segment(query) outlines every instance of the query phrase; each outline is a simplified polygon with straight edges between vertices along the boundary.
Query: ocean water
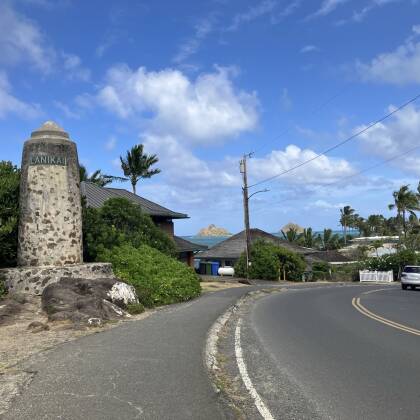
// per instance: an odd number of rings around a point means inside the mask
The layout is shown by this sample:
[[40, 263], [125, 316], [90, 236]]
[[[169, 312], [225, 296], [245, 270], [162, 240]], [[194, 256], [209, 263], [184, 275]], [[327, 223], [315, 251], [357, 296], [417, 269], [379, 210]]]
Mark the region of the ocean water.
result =
[[[182, 238], [183, 238], [193, 243], [194, 243], [207, 246], [210, 248], [215, 245], [229, 238], [229, 236], [212, 237], [196, 236], [182, 236]], [[334, 230], [333, 233], [342, 236], [343, 232], [340, 230]], [[271, 233], [275, 236], [279, 236], [277, 237], [283, 238], [283, 236], [279, 233]], [[355, 236], [357, 236], [358, 232], [351, 232], [348, 234]], [[313, 233], [318, 234], [322, 234], [322, 231], [316, 231]]]

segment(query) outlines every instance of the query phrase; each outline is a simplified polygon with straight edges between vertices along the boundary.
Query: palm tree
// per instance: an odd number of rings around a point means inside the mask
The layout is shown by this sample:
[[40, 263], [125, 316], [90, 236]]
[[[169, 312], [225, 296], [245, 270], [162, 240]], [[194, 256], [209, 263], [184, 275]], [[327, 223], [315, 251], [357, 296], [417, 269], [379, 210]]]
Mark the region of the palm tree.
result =
[[353, 224], [354, 218], [355, 210], [350, 207], [352, 206], [344, 206], [343, 209], [340, 209], [340, 215], [341, 213], [340, 222], [343, 227], [344, 237], [344, 245], [346, 245], [347, 239], [347, 228]]
[[298, 240], [299, 244], [305, 247], [312, 248], [316, 245], [316, 236], [313, 232], [312, 228], [310, 227], [304, 229], [303, 233], [300, 234]]
[[132, 185], [133, 193], [136, 194], [136, 185], [139, 179], [151, 178], [152, 176], [157, 174], [161, 172], [160, 169], [149, 169], [158, 162], [158, 158], [155, 154], [151, 155], [148, 155], [143, 152], [143, 144], [132, 146], [131, 150], [127, 151], [126, 158], [120, 156], [121, 166], [125, 176], [128, 177]]
[[283, 238], [289, 242], [293, 242], [292, 243], [297, 241], [298, 237], [299, 236], [296, 228], [291, 227], [290, 229], [285, 232], [284, 230], [281, 230], [281, 232], [283, 236]]
[[398, 219], [402, 220], [403, 229], [404, 233], [404, 238], [406, 238], [406, 214], [408, 213], [413, 216], [417, 218], [415, 211], [419, 211], [419, 200], [418, 196], [414, 192], [410, 190], [408, 185], [404, 185], [397, 191], [393, 191], [394, 203], [388, 205], [389, 210], [396, 209], [397, 211], [397, 215]]
[[110, 175], [102, 174], [101, 170], [97, 170], [89, 176], [87, 169], [84, 165], [79, 165], [80, 181], [88, 182], [93, 183], [99, 186], [103, 187], [115, 181], [126, 181], [125, 178], [118, 177]]
[[321, 249], [326, 251], [331, 250], [338, 249], [340, 246], [340, 238], [338, 234], [333, 234], [333, 231], [330, 229], [324, 229], [322, 236], [318, 234], [318, 240], [321, 246]]

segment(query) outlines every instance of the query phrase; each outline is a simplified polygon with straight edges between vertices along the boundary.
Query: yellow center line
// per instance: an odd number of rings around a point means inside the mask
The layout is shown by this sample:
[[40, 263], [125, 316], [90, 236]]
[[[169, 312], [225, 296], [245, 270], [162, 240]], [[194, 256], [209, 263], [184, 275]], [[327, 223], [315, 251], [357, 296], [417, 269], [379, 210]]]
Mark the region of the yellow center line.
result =
[[[352, 300], [352, 306], [356, 309], [362, 314], [378, 322], [382, 323], [386, 325], [414, 335], [420, 336], [420, 330], [401, 324], [383, 317], [370, 311], [366, 307], [362, 305], [360, 301], [360, 297], [354, 297]], [[384, 289], [378, 289], [380, 290], [371, 291], [371, 293], [376, 291], [377, 292]]]

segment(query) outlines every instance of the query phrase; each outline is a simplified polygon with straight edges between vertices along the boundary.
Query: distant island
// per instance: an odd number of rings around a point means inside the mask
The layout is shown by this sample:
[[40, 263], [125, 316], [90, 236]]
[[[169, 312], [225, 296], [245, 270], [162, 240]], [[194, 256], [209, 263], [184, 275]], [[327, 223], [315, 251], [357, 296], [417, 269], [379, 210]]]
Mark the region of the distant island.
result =
[[214, 224], [210, 224], [208, 227], [200, 229], [197, 236], [208, 237], [229, 236], [232, 234], [225, 229], [220, 227], [215, 226]]

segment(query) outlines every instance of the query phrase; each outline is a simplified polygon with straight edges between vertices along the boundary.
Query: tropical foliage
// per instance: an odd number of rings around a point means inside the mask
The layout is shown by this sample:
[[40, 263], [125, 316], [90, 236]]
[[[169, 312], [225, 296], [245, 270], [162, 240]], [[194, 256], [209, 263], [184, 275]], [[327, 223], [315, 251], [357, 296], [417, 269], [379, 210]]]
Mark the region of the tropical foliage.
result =
[[19, 200], [20, 170], [10, 162], [1, 160], [0, 165], [0, 267], [14, 266], [16, 263], [17, 250], [18, 230]]
[[[305, 268], [305, 263], [302, 257], [292, 252], [268, 242], [262, 241], [256, 241], [252, 246], [250, 255], [252, 263], [249, 270], [249, 277], [255, 279], [273, 280], [288, 279], [286, 280], [300, 281]], [[235, 266], [235, 273], [240, 277], [246, 277], [246, 257], [244, 252]]]
[[191, 299], [200, 295], [201, 289], [198, 276], [192, 268], [174, 259], [147, 245], [141, 245], [138, 249], [128, 244], [108, 250], [104, 250], [98, 257], [99, 261], [111, 262], [115, 273], [121, 279], [134, 286], [139, 297], [140, 302], [146, 307], [150, 307], [186, 301]]
[[377, 258], [370, 258], [365, 260], [363, 264], [363, 268], [374, 271], [388, 271], [392, 270], [394, 275], [394, 279], [397, 279], [400, 273], [405, 265], [414, 265], [418, 264], [419, 260], [418, 256], [414, 251], [408, 250], [402, 250], [394, 254], [387, 255]]
[[96, 261], [99, 254], [102, 254], [104, 250], [128, 244], [136, 248], [142, 245], [148, 245], [170, 256], [175, 256], [175, 245], [172, 239], [155, 225], [149, 216], [145, 214], [141, 211], [140, 207], [123, 198], [112, 198], [105, 202], [103, 206], [99, 209], [89, 208], [83, 205], [83, 225], [84, 257], [85, 261]]
[[149, 178], [161, 172], [160, 169], [151, 169], [151, 167], [159, 161], [156, 155], [148, 155], [144, 153], [144, 146], [140, 144], [132, 147], [131, 150], [127, 151], [125, 158], [121, 157], [120, 156], [121, 166], [125, 176], [130, 180], [134, 194], [136, 194], [136, 186], [139, 180], [142, 179]]
[[419, 202], [418, 195], [409, 189], [409, 185], [404, 185], [397, 191], [393, 192], [394, 203], [388, 205], [390, 210], [395, 209], [397, 212], [397, 218], [402, 221], [402, 226], [404, 237], [408, 236], [407, 235], [407, 222], [406, 218], [407, 214], [408, 214], [414, 218], [414, 220], [418, 220], [415, 212], [419, 210]]
[[348, 227], [353, 225], [354, 224], [355, 216], [355, 210], [351, 208], [351, 207], [347, 205], [348, 206], [344, 206], [344, 208], [340, 210], [341, 217], [340, 218], [340, 222], [343, 227], [344, 239], [344, 245], [348, 244], [347, 243], [347, 231]]
[[93, 183], [101, 187], [104, 187], [109, 184], [115, 181], [126, 181], [126, 178], [123, 178], [115, 176], [103, 174], [101, 170], [96, 170], [89, 176], [87, 169], [84, 165], [79, 165], [80, 181], [88, 182]]

